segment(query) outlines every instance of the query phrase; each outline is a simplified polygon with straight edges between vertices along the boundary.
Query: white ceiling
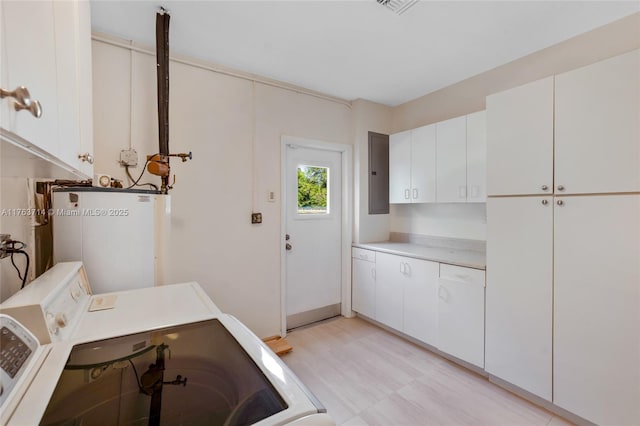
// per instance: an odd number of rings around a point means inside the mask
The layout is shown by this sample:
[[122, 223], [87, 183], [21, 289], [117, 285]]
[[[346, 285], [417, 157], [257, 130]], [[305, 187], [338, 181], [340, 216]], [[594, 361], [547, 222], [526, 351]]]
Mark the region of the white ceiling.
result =
[[400, 16], [371, 0], [337, 1], [117, 1], [91, 0], [93, 31], [104, 32], [151, 46], [155, 45], [155, 13], [160, 5], [171, 11], [170, 52], [191, 56], [221, 65], [289, 83], [348, 100], [361, 98], [393, 106], [406, 102], [636, 12], [640, 11], [640, 1], [580, 1], [498, 2], [421, 1]]

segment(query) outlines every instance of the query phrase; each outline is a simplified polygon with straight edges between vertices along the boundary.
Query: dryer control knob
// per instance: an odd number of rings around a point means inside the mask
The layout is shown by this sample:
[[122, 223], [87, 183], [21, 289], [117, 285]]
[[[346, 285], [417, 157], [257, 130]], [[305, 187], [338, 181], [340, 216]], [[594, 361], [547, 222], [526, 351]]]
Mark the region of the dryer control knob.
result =
[[48, 312], [47, 311], [46, 316], [48, 327], [50, 333], [55, 335], [59, 332], [59, 328], [56, 324], [56, 320], [55, 317], [52, 313]]
[[70, 291], [70, 294], [73, 300], [77, 302], [81, 295], [81, 292], [80, 288], [75, 288]]
[[55, 322], [58, 327], [65, 327], [67, 324], [67, 319], [65, 314], [63, 313], [57, 313], [55, 317]]

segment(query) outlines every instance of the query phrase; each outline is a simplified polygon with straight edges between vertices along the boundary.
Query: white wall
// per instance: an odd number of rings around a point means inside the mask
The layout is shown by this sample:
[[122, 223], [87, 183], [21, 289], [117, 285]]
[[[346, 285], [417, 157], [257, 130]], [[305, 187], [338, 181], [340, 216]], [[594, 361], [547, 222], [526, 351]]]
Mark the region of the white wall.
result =
[[[25, 251], [31, 256], [30, 273], [35, 269], [35, 261], [33, 247], [33, 230], [30, 216], [13, 215], [13, 209], [25, 209], [29, 207], [28, 198], [28, 182], [27, 178], [3, 177], [0, 180], [0, 222], [0, 233], [11, 234], [11, 238], [29, 244]], [[12, 266], [10, 257], [0, 260], [0, 303], [20, 289], [21, 282], [14, 267]], [[22, 274], [26, 263], [24, 255], [14, 255], [14, 260]]]
[[486, 240], [486, 203], [450, 204], [421, 204], [391, 205], [391, 222], [390, 227], [393, 232], [405, 233], [479, 240]]
[[[280, 260], [281, 240], [280, 217], [280, 141], [283, 134], [340, 143], [351, 143], [351, 111], [349, 107], [332, 101], [214, 72], [195, 66], [172, 62], [170, 70], [171, 85], [170, 102], [170, 148], [172, 152], [193, 151], [194, 160], [184, 163], [172, 160], [172, 171], [177, 177], [172, 193], [171, 247], [169, 251], [169, 282], [197, 280], [222, 310], [236, 316], [262, 338], [280, 333]], [[117, 164], [119, 151], [129, 147], [129, 139], [141, 157], [157, 152], [157, 125], [155, 60], [153, 56], [93, 41], [94, 87], [95, 170], [124, 179], [124, 169]], [[250, 224], [251, 211], [263, 212], [263, 224]], [[267, 191], [276, 191], [276, 203], [266, 202]], [[135, 172], [136, 178], [142, 169], [142, 162]], [[141, 181], [150, 181], [147, 174]]]

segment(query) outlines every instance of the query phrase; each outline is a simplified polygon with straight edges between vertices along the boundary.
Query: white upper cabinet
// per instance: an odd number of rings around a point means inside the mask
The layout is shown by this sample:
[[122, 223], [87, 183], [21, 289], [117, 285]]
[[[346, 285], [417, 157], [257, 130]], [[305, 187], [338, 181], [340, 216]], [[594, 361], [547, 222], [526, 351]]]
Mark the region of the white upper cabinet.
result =
[[487, 156], [486, 147], [486, 111], [481, 111], [467, 115], [466, 129], [467, 139], [466, 149], [467, 179], [467, 202], [486, 202], [486, 160]]
[[632, 192], [640, 191], [640, 49], [556, 76], [555, 85], [555, 174], [556, 194]]
[[486, 115], [484, 110], [476, 113], [459, 117], [391, 135], [390, 140], [389, 166], [390, 184], [390, 203], [419, 203], [486, 202]]
[[390, 135], [389, 144], [389, 186], [390, 190], [389, 199], [389, 203], [411, 203], [411, 130], [406, 131]]
[[[31, 100], [40, 102], [42, 114], [38, 119], [30, 110], [15, 111], [15, 100], [8, 97], [2, 100], [0, 126], [18, 137], [8, 135], [7, 138], [72, 173], [86, 177], [92, 176], [93, 133], [92, 122], [91, 39], [89, 1], [11, 1], [2, 3], [2, 69], [0, 79], [4, 90], [12, 91], [20, 86], [27, 87]], [[84, 158], [91, 161], [81, 161], [82, 154], [87, 154]]]
[[435, 154], [436, 146], [434, 125], [431, 125], [390, 135], [389, 148], [389, 184], [390, 190], [389, 203], [422, 203], [435, 201]]
[[415, 203], [435, 202], [436, 198], [436, 129], [434, 125], [430, 125], [417, 128], [412, 130], [411, 180], [412, 184], [411, 200]]
[[3, 89], [12, 91], [21, 86], [27, 87], [31, 100], [38, 100], [42, 110], [41, 118], [37, 118], [28, 110], [15, 111], [14, 107], [15, 99], [5, 98], [1, 102], [9, 104], [9, 113], [7, 117], [3, 116], [1, 126], [52, 154], [59, 152], [58, 125], [58, 99], [56, 75], [56, 55], [53, 1], [7, 1], [0, 4], [3, 10], [2, 37], [6, 54], [6, 63], [3, 63], [6, 85]]
[[[7, 66], [7, 52], [4, 34], [4, 5], [0, 2], [0, 87], [3, 89], [9, 90]], [[8, 128], [9, 112], [9, 102], [6, 100], [0, 100], [0, 127]]]
[[82, 1], [78, 2], [64, 1], [54, 3], [56, 55], [59, 116], [60, 159], [89, 176], [93, 175], [93, 165], [88, 161], [80, 159], [83, 154], [93, 155], [92, 107], [92, 85], [90, 23], [89, 3]]
[[550, 194], [553, 189], [553, 136], [554, 80], [552, 76], [513, 89], [488, 96], [486, 101], [487, 107], [487, 189], [488, 195]]
[[437, 175], [436, 179], [437, 185], [437, 194], [436, 198], [438, 202], [446, 203], [459, 202], [466, 202], [467, 197], [466, 154], [466, 116], [462, 116], [456, 118], [436, 123], [437, 157]]

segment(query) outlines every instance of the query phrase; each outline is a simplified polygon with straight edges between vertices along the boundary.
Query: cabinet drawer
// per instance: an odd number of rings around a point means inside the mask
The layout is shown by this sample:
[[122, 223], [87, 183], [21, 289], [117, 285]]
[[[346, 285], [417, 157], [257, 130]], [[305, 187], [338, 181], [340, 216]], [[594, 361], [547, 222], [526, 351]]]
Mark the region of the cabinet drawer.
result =
[[440, 278], [451, 281], [462, 282], [470, 284], [485, 285], [485, 271], [476, 269], [445, 264], [440, 264]]
[[359, 248], [353, 247], [352, 250], [352, 258], [356, 258], [362, 260], [375, 263], [376, 252], [375, 251]]

